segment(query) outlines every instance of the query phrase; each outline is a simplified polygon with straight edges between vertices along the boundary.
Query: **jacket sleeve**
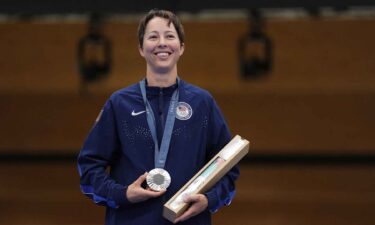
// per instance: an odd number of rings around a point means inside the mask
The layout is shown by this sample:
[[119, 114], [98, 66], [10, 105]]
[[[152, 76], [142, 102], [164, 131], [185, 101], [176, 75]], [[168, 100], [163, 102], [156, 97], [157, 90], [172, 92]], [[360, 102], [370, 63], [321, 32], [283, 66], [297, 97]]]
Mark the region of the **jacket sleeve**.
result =
[[[239, 175], [239, 169], [237, 165], [236, 165], [221, 179], [209, 190], [205, 194], [208, 200], [208, 208], [211, 213], [216, 212], [220, 208], [225, 205], [229, 205], [231, 202], [235, 194], [235, 182]], [[208, 158], [209, 160], [217, 154], [231, 139], [231, 135], [229, 131], [228, 127], [220, 110], [215, 101], [212, 99], [210, 118], [209, 124], [208, 149]]]
[[99, 205], [105, 205], [113, 208], [117, 208], [121, 205], [131, 204], [126, 197], [126, 193], [127, 187], [118, 183], [110, 177], [107, 171], [106, 171], [116, 157], [116, 152], [118, 152], [120, 147], [117, 131], [116, 120], [111, 101], [107, 101], [99, 115], [82, 148], [78, 157], [78, 169], [80, 177], [80, 185], [81, 191]]

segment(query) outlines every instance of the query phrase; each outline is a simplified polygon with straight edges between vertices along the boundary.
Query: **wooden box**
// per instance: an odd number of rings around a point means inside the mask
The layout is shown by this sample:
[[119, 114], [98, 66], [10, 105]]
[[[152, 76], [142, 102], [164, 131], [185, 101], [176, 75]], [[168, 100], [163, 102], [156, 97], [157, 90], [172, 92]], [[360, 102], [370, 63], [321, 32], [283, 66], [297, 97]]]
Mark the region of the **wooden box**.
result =
[[247, 140], [242, 138], [237, 134], [225, 147], [206, 164], [203, 168], [180, 189], [168, 202], [164, 204], [163, 215], [165, 218], [172, 222], [179, 216], [188, 208], [188, 204], [183, 201], [183, 196], [193, 194], [204, 193], [209, 189], [217, 182], [235, 165], [248, 153], [250, 144]]

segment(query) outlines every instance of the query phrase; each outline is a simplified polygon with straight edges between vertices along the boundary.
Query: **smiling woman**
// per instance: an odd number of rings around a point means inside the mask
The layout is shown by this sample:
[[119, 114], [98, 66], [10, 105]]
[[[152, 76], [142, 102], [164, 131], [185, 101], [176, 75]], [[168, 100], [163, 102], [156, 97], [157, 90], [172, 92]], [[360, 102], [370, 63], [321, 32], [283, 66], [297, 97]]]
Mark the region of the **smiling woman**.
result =
[[[213, 98], [207, 91], [181, 80], [178, 76], [177, 64], [184, 51], [184, 33], [182, 25], [176, 15], [171, 12], [163, 10], [151, 10], [140, 22], [138, 30], [139, 52], [146, 62], [146, 77], [138, 83], [115, 92], [105, 104], [101, 114], [85, 142], [78, 158], [78, 165], [82, 192], [98, 204], [107, 206], [106, 224], [173, 224], [162, 217], [163, 205], [214, 156], [230, 141], [231, 137], [228, 127], [218, 106]], [[191, 194], [183, 200], [191, 205], [186, 212], [176, 219], [173, 223], [182, 222], [186, 225], [211, 225], [211, 213], [232, 201], [235, 191], [235, 181], [239, 174], [238, 167], [233, 167], [215, 186], [203, 194]], [[167, 181], [171, 184], [162, 188], [155, 188], [159, 181]], [[106, 172], [109, 166], [110, 172]]]
[[173, 23], [171, 23], [165, 18], [156, 17], [150, 20], [146, 28], [142, 45], [140, 45], [139, 50], [140, 54], [144, 57], [147, 63], [147, 69], [146, 76], [150, 86], [154, 86], [167, 87], [175, 83], [177, 75], [177, 63], [184, 50], [184, 43], [180, 41], [177, 31]]

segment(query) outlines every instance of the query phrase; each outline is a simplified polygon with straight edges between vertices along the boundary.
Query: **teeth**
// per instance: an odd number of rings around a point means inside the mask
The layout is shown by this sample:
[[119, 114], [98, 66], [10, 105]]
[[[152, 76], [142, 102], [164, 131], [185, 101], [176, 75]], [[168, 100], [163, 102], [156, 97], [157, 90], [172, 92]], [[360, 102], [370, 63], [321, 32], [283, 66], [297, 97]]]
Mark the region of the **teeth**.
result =
[[169, 54], [165, 52], [159, 52], [161, 53], [157, 53], [157, 56], [163, 57], [167, 57]]

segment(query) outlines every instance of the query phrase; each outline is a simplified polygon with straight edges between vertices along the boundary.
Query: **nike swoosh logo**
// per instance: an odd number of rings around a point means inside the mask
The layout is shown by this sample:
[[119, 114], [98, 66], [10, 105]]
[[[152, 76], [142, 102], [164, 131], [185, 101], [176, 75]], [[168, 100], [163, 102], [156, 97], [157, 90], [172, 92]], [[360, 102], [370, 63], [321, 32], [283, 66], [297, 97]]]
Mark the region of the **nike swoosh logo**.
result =
[[142, 111], [136, 112], [133, 110], [131, 114], [132, 116], [136, 116], [141, 114], [147, 111], [143, 110], [145, 111]]

